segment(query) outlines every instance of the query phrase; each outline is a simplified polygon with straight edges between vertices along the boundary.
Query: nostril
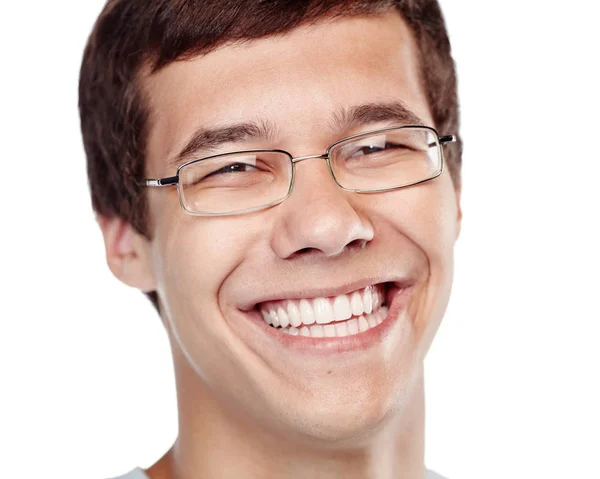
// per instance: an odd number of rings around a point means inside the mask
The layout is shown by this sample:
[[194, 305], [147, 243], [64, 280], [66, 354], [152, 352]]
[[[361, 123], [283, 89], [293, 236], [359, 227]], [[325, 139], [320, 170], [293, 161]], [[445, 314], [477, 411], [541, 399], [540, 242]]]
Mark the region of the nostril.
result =
[[292, 254], [288, 259], [298, 257], [304, 257], [312, 255], [317, 255], [321, 252], [318, 249], [310, 247], [300, 249]]
[[290, 259], [301, 257], [307, 258], [313, 255], [321, 255], [325, 253], [329, 256], [333, 257], [335, 256], [339, 256], [345, 253], [352, 252], [356, 252], [365, 249], [370, 240], [364, 239], [355, 239], [347, 244], [340, 250], [336, 252], [331, 253], [327, 253], [326, 248], [307, 247], [299, 249], [290, 255], [285, 258]]
[[303, 258], [304, 260], [308, 260], [312, 257], [318, 258], [323, 255], [323, 251], [317, 248], [310, 247], [306, 247], [296, 251], [291, 255], [285, 258], [288, 259], [298, 259]]
[[346, 249], [351, 250], [358, 250], [366, 248], [368, 241], [364, 239], [356, 239], [349, 243], [346, 247]]

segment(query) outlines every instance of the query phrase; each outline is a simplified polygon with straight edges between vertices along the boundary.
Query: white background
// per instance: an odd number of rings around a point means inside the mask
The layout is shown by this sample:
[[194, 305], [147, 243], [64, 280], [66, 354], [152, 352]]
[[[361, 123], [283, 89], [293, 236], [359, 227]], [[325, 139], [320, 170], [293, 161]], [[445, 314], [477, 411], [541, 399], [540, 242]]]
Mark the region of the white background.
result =
[[[598, 32], [599, 9], [597, 0], [529, 1], [442, 0], [459, 72], [465, 154], [464, 158], [463, 231], [457, 246], [455, 286], [448, 312], [427, 360], [427, 465], [452, 479], [511, 478], [600, 478], [600, 391], [599, 223], [600, 195]], [[100, 478], [120, 474], [135, 466], [150, 466], [169, 448], [176, 435], [176, 405], [168, 345], [160, 322], [144, 296], [119, 284], [105, 267], [102, 241], [90, 208], [76, 106], [79, 63], [87, 36], [104, 1], [98, 0], [66, 1], [6, 2], [0, 20], [1, 279], [0, 336], [0, 453], [3, 478]]]

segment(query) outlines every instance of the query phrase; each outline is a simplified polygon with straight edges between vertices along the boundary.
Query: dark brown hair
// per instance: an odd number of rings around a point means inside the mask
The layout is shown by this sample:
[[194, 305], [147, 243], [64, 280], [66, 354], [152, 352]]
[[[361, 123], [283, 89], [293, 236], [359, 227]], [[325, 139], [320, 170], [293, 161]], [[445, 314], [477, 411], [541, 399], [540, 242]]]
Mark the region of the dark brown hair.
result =
[[[100, 215], [108, 217], [118, 216], [126, 220], [141, 233], [150, 236], [145, 198], [139, 183], [144, 174], [145, 149], [149, 114], [139, 83], [140, 71], [145, 68], [155, 72], [173, 62], [206, 53], [230, 42], [239, 42], [287, 32], [299, 26], [342, 16], [372, 14], [394, 8], [400, 12], [413, 32], [419, 50], [423, 83], [435, 126], [441, 134], [458, 134], [459, 122], [455, 68], [443, 17], [437, 0], [109, 0], [94, 26], [84, 53], [79, 82], [79, 109], [93, 208]], [[447, 163], [455, 185], [459, 187], [462, 144], [460, 139], [446, 150]], [[156, 306], [156, 294], [150, 296]]]

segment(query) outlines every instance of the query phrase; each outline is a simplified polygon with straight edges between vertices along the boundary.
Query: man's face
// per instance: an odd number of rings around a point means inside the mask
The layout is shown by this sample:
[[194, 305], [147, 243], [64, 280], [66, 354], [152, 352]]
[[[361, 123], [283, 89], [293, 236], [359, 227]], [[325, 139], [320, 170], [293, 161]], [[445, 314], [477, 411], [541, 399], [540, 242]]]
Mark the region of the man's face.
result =
[[[453, 268], [453, 246], [460, 228], [458, 197], [447, 169], [436, 179], [417, 186], [383, 193], [359, 194], [345, 191], [336, 185], [324, 159], [313, 159], [298, 163], [292, 196], [277, 206], [250, 214], [222, 217], [193, 217], [181, 211], [175, 188], [151, 189], [149, 197], [154, 239], [147, 244], [147, 261], [164, 308], [164, 318], [173, 339], [177, 368], [188, 368], [189, 390], [202, 389], [209, 392], [225, 410], [261, 424], [266, 429], [297, 436], [332, 440], [359, 436], [384, 423], [409, 402], [421, 373], [422, 362], [448, 304]], [[270, 126], [269, 137], [226, 142], [209, 151], [198, 149], [193, 156], [256, 148], [283, 148], [296, 157], [321, 153], [332, 143], [347, 136], [400, 124], [401, 118], [390, 108], [380, 108], [349, 123], [342, 121], [352, 109], [364, 105], [394, 105], [400, 102], [425, 124], [434, 126], [419, 76], [419, 64], [414, 41], [401, 16], [392, 11], [380, 17], [347, 18], [295, 30], [286, 35], [223, 47], [205, 56], [172, 64], [144, 81], [152, 112], [148, 148], [147, 177], [171, 176], [176, 172], [165, 163], [179, 153], [196, 130], [249, 122]], [[364, 291], [368, 285], [379, 285], [390, 313], [382, 323], [357, 335], [329, 339], [288, 335], [267, 325], [260, 311], [288, 307], [288, 301], [266, 304], [267, 300], [291, 300], [316, 309], [315, 297], [330, 298], [359, 291], [365, 308]]]

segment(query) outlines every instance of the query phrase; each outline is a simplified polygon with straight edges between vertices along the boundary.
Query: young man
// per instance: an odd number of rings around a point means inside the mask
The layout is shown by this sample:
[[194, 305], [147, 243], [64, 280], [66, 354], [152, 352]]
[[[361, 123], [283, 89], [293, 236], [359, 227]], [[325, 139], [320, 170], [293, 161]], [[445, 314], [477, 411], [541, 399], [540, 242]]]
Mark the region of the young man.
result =
[[119, 280], [148, 294], [157, 307], [170, 339], [175, 366], [179, 414], [179, 437], [169, 452], [146, 472], [138, 468], [125, 478], [439, 478], [424, 467], [423, 361], [444, 314], [451, 289], [454, 244], [460, 231], [460, 154], [455, 74], [444, 22], [436, 0], [257, 1], [250, 0], [110, 0], [98, 20], [84, 55], [80, 84], [80, 111], [94, 208], [104, 236], [109, 267]]

